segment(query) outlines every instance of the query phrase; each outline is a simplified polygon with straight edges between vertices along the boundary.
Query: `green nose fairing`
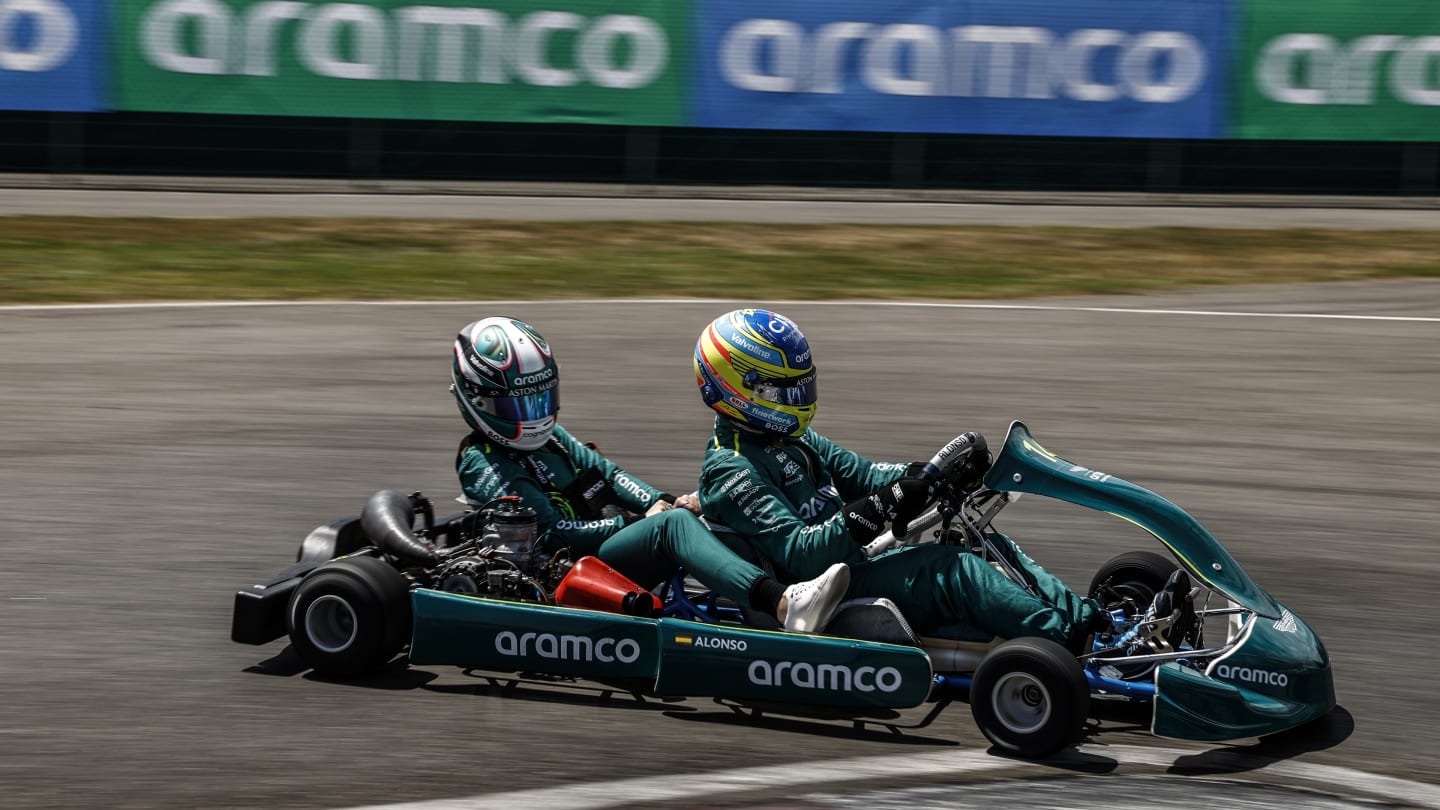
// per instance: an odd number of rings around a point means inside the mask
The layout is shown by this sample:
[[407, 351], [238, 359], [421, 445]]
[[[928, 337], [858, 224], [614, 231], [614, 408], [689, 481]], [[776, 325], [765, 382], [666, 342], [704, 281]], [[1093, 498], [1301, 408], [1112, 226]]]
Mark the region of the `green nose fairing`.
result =
[[984, 481], [986, 486], [997, 491], [1035, 493], [1116, 515], [1143, 528], [1162, 542], [1193, 576], [1208, 587], [1266, 618], [1279, 619], [1282, 610], [1270, 595], [1258, 586], [1211, 534], [1180, 507], [1153, 492], [1112, 475], [1077, 465], [1046, 450], [1031, 436], [1023, 422], [1014, 422]]
[[1153, 733], [1162, 736], [1195, 740], [1214, 741], [1256, 737], [1288, 729], [1325, 715], [1336, 706], [1332, 673], [1323, 644], [1303, 621], [1284, 608], [1278, 621], [1258, 616], [1245, 616], [1243, 628], [1231, 628], [1239, 645], [1230, 653], [1213, 660], [1204, 674], [1171, 662], [1159, 667], [1156, 677], [1157, 695], [1154, 706]]
[[[1195, 579], [1255, 615], [1234, 615], [1228, 639], [1235, 647], [1213, 660], [1204, 673], [1172, 661], [1157, 668], [1153, 731], [1160, 736], [1209, 741], [1254, 737], [1294, 727], [1329, 712], [1335, 705], [1332, 673], [1324, 646], [1307, 625], [1256, 584], [1214, 536], [1177, 505], [1151, 491], [1114, 476], [1073, 463], [1046, 450], [1030, 434], [1024, 423], [1014, 422], [984, 481], [987, 487], [999, 491], [1035, 493], [1106, 512], [1140, 526], [1164, 544]], [[1217, 631], [1207, 626], [1207, 636]]]

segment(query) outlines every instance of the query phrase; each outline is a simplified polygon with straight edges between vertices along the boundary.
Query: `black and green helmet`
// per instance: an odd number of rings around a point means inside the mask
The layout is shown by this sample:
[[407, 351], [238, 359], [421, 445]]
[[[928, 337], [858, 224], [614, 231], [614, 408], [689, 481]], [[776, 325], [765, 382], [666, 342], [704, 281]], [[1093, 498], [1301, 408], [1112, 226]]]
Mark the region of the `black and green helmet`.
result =
[[558, 367], [547, 342], [532, 326], [513, 318], [491, 317], [470, 323], [461, 330], [455, 341], [451, 388], [463, 417], [470, 426], [499, 444], [519, 450], [534, 450], [544, 445], [553, 431], [559, 409], [558, 388]]

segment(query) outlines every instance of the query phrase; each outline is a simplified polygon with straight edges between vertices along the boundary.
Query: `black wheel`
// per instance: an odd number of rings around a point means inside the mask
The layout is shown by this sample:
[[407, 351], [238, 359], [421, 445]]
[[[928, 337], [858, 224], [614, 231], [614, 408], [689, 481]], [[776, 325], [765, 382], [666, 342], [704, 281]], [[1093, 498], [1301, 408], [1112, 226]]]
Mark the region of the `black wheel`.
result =
[[1163, 555], [1147, 551], [1132, 551], [1117, 556], [1106, 562], [1094, 575], [1087, 594], [1100, 601], [1108, 611], [1122, 607], [1126, 597], [1132, 601], [1134, 610], [1143, 611], [1149, 607], [1155, 594], [1164, 586], [1168, 578], [1178, 567], [1175, 561]]
[[970, 693], [971, 711], [977, 726], [994, 745], [1010, 753], [1031, 758], [1045, 757], [1077, 742], [1082, 734], [1089, 711], [1090, 696], [1087, 682], [1077, 659], [1060, 645], [1046, 639], [1018, 638], [999, 645], [980, 663], [973, 678]]
[[290, 602], [287, 619], [291, 644], [302, 661], [321, 674], [343, 678], [359, 677], [375, 671], [395, 656], [408, 643], [411, 627], [411, 610], [407, 582], [401, 574], [384, 561], [371, 557], [352, 557], [324, 564], [310, 573], [297, 588]]

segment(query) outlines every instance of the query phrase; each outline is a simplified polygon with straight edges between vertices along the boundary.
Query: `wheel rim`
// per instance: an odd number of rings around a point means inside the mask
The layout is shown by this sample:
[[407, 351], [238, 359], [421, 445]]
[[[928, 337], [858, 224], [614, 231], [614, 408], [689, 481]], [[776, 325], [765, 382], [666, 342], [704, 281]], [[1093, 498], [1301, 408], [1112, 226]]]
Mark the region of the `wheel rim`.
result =
[[304, 624], [307, 636], [318, 649], [326, 653], [338, 653], [349, 647], [355, 641], [358, 625], [354, 610], [348, 602], [339, 596], [331, 595], [323, 595], [310, 604], [306, 611]]
[[1009, 731], [1019, 734], [1030, 734], [1042, 728], [1050, 718], [1052, 706], [1050, 693], [1041, 681], [1028, 673], [1007, 673], [998, 681], [992, 691], [992, 701], [997, 719]]

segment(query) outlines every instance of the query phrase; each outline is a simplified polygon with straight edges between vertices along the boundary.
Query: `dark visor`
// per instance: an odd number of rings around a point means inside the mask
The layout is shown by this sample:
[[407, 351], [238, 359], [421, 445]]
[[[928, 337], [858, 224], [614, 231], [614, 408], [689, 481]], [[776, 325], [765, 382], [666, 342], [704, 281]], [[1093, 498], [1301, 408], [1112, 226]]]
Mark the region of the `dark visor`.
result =
[[762, 380], [756, 383], [754, 389], [755, 399], [782, 405], [795, 406], [813, 405], [817, 400], [817, 376], [814, 372], [804, 377], [792, 380]]
[[519, 422], [538, 420], [554, 416], [558, 411], [558, 387], [546, 391], [522, 397], [475, 397], [471, 400], [477, 409], [503, 420]]

